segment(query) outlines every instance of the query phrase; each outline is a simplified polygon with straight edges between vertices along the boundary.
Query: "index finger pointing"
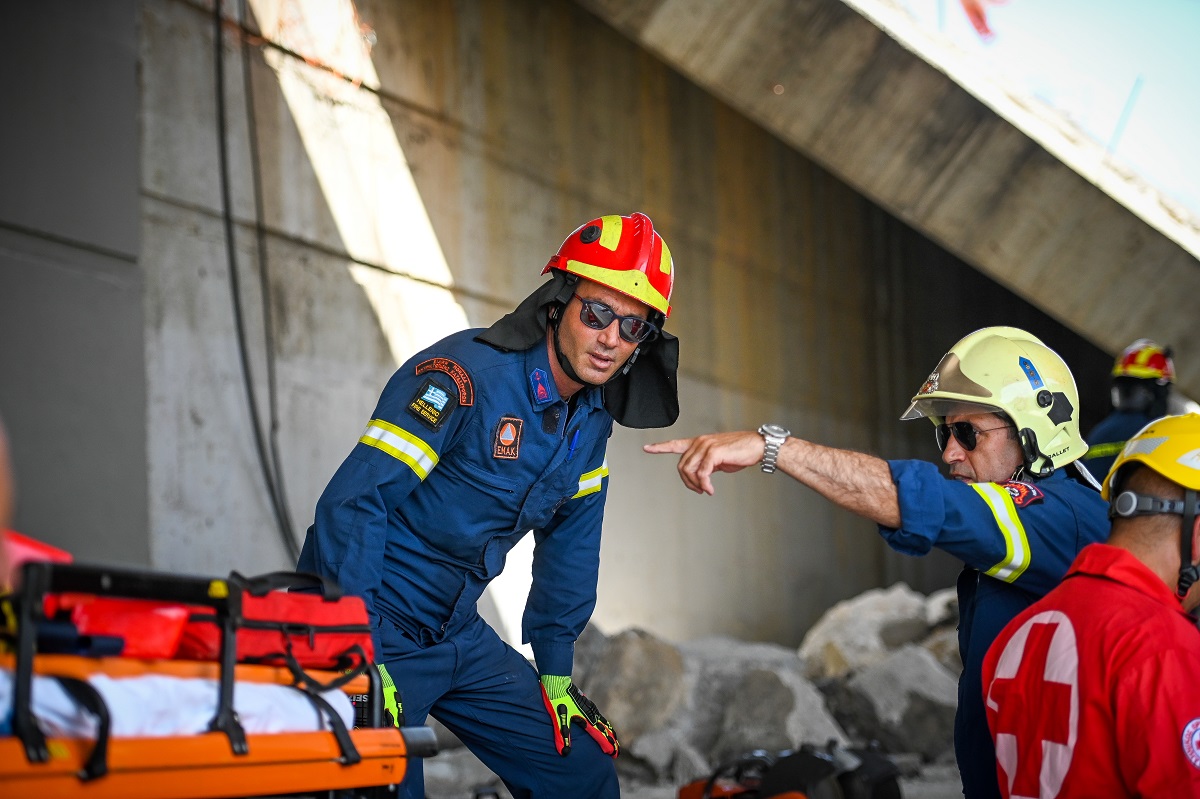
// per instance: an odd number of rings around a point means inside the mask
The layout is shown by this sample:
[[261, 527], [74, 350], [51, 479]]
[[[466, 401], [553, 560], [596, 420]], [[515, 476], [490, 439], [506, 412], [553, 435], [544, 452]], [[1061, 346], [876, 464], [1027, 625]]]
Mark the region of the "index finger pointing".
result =
[[678, 439], [648, 444], [643, 446], [643, 450], [648, 453], [655, 454], [664, 454], [668, 453], [679, 454], [686, 452], [694, 439], [688, 438], [686, 439]]

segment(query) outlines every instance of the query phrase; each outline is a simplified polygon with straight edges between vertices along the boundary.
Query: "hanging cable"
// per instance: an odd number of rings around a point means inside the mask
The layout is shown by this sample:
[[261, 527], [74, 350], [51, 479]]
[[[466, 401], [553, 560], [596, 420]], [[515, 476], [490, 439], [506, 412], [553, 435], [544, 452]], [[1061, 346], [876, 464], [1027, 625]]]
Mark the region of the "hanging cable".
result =
[[[223, 25], [220, 0], [214, 0], [213, 16], [215, 53], [216, 101], [222, 205], [232, 301], [240, 362], [257, 453], [277, 525], [285, 547], [293, 563], [298, 559], [299, 553], [277, 475], [279, 467], [277, 458], [273, 470], [267, 452], [254, 389], [247, 348], [237, 261], [235, 233], [230, 191], [225, 93], [224, 88]], [[256, 210], [260, 232], [260, 258], [265, 249], [262, 242], [260, 197], [256, 180]], [[269, 371], [271, 371], [272, 415], [274, 419], [273, 370], [270, 351], [272, 347], [268, 346]], [[264, 291], [264, 306], [270, 303]], [[257, 151], [252, 135], [252, 147], [256, 156]], [[265, 321], [269, 330], [270, 326], [268, 317]]]
[[[271, 294], [269, 264], [267, 252], [259, 149], [251, 67], [249, 36], [242, 35], [241, 40], [243, 82], [246, 110], [251, 174], [255, 207], [255, 226], [263, 320], [268, 387], [269, 443], [270, 456], [275, 478], [275, 484], [288, 534], [288, 540], [294, 542], [294, 525], [290, 516], [278, 443], [279, 421], [273, 314], [270, 300]], [[247, 16], [246, 0], [241, 0], [239, 15], [240, 28], [245, 32]], [[298, 558], [294, 545], [288, 549]]]

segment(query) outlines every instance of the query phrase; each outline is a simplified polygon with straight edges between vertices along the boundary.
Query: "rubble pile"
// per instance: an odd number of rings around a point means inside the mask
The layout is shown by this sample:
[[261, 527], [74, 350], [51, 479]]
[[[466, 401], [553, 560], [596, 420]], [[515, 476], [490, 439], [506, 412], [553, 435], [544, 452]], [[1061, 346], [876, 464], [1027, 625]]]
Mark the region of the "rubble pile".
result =
[[[924, 770], [953, 770], [953, 720], [957, 699], [957, 676], [961, 669], [956, 644], [957, 607], [952, 589], [926, 597], [900, 582], [890, 588], [872, 590], [834, 606], [811, 629], [798, 649], [719, 637], [674, 644], [637, 628], [609, 636], [590, 626], [576, 644], [575, 680], [616, 725], [623, 749], [617, 763], [623, 786], [640, 786], [642, 793], [624, 791], [627, 795], [672, 796], [679, 786], [708, 776], [723, 763], [757, 748], [773, 752], [800, 748], [803, 743], [861, 745], [874, 740], [904, 768], [908, 779], [918, 779]], [[425, 763], [427, 792], [431, 799], [469, 796], [492, 778], [444, 729], [440, 730], [444, 752]], [[508, 796], [498, 785], [497, 796]]]

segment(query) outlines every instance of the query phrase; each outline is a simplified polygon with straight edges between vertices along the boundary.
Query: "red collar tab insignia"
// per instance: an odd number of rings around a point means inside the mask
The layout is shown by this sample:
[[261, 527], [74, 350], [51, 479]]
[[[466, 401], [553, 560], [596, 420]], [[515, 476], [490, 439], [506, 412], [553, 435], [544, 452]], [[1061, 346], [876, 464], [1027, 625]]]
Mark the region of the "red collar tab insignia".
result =
[[549, 387], [549, 378], [546, 372], [539, 368], [535, 368], [529, 375], [530, 383], [535, 404], [540, 406], [555, 401], [556, 397]]
[[452, 359], [443, 357], [433, 357], [417, 365], [415, 373], [419, 375], [431, 371], [438, 371], [449, 375], [458, 388], [458, 405], [466, 407], [474, 404], [474, 392], [473, 383], [467, 371], [458, 363]]
[[508, 416], [502, 416], [497, 424], [493, 440], [493, 457], [498, 459], [517, 460], [519, 453], [519, 449], [523, 425], [523, 421], [520, 417]]
[[1033, 503], [1044, 499], [1044, 491], [1029, 483], [1018, 481], [1008, 481], [1001, 484], [1009, 493], [1013, 500], [1014, 505], [1019, 508], [1023, 508]]
[[927, 379], [918, 392], [920, 395], [932, 393], [938, 390], [940, 376], [938, 371], [933, 371]]

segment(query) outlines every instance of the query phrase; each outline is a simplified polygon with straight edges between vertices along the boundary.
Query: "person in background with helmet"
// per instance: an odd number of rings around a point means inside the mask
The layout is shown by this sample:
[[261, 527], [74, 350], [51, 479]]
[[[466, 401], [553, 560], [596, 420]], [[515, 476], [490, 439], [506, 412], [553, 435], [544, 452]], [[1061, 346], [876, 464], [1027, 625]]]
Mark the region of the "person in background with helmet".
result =
[[983, 708], [980, 675], [986, 649], [1007, 622], [1058, 583], [1082, 546], [1105, 539], [1108, 524], [1098, 486], [1076, 462], [1087, 448], [1078, 431], [1078, 395], [1072, 375], [1060, 357], [1031, 334], [1008, 326], [979, 329], [956, 343], [923, 384], [900, 419], [930, 418], [950, 479], [943, 477], [933, 463], [908, 460], [886, 461], [871, 455], [828, 447], [796, 437], [779, 425], [765, 424], [756, 431], [721, 433], [646, 445], [647, 453], [681, 453], [678, 469], [685, 486], [698, 493], [714, 494], [712, 475], [761, 464], [764, 472], [782, 471], [838, 505], [875, 522], [886, 543], [901, 553], [921, 557], [937, 547], [963, 560], [965, 567], [958, 580], [960, 654], [963, 662], [955, 727], [955, 751], [967, 798], [999, 797], [993, 748]]
[[1176, 376], [1170, 348], [1161, 346], [1148, 339], [1139, 339], [1126, 348], [1114, 364], [1112, 373], [1111, 402], [1113, 410], [1086, 435], [1089, 450], [1082, 461], [1098, 481], [1103, 480], [1127, 440], [1151, 421], [1167, 414], [1171, 388]]
[[[670, 250], [646, 215], [598, 217], [572, 233], [542, 271], [550, 279], [491, 328], [456, 332], [411, 358], [389, 379], [367, 428], [320, 498], [296, 568], [327, 576], [366, 600], [374, 627], [375, 645], [392, 717], [419, 726], [429, 714], [444, 724], [518, 796], [551, 799], [620, 796], [613, 760], [620, 746], [612, 725], [572, 682], [573, 648], [595, 606], [602, 518], [610, 474], [605, 450], [614, 423], [637, 428], [668, 426], [677, 419], [678, 340], [664, 331], [675, 274]], [[481, 619], [475, 606], [486, 586], [504, 567], [507, 552], [531, 529], [535, 538], [532, 584], [523, 616], [523, 637], [535, 654], [536, 670]], [[413, 760], [399, 794], [423, 797], [421, 761]]]
[[1197, 559], [1200, 550], [1200, 414], [1161, 417], [1130, 438], [1105, 480], [1103, 492], [1112, 522], [1109, 542], [1089, 545], [1076, 558], [1062, 584], [1009, 623], [992, 646], [983, 665], [988, 723], [996, 742], [998, 776], [1004, 797], [1200, 797], [1200, 633], [1190, 612], [1200, 605]]

